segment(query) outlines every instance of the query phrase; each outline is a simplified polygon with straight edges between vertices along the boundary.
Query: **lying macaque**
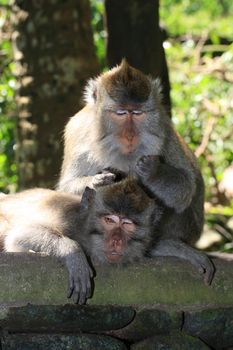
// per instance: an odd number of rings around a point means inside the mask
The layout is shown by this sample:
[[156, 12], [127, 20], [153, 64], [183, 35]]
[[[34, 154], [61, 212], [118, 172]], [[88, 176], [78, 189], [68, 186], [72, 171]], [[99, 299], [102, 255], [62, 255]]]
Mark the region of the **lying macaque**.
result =
[[128, 263], [139, 259], [144, 256], [146, 251], [151, 246], [152, 233], [161, 218], [162, 210], [162, 205], [149, 197], [133, 179], [128, 178], [120, 182], [96, 190], [87, 188], [82, 197], [75, 195], [44, 189], [32, 189], [13, 195], [4, 196], [0, 200], [0, 242], [5, 252], [27, 252], [31, 250], [37, 252], [43, 252], [61, 258], [66, 264], [69, 274], [69, 288], [68, 297], [72, 297], [76, 303], [83, 304], [91, 294], [91, 283], [92, 271], [89, 265], [87, 258], [96, 263], [100, 262], [106, 264]]

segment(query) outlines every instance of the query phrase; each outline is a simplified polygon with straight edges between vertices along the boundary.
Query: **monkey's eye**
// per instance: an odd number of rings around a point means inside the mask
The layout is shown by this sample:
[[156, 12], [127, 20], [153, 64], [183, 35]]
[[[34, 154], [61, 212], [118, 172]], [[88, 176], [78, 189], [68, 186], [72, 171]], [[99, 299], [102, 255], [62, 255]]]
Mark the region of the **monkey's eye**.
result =
[[120, 223], [119, 222], [119, 217], [116, 215], [106, 215], [105, 217], [104, 215], [104, 220], [106, 224], [111, 225]]
[[111, 218], [107, 217], [104, 218], [104, 219], [107, 224], [114, 224], [114, 222]]
[[133, 110], [132, 113], [134, 115], [139, 115], [143, 114], [143, 111], [139, 110]]
[[126, 110], [117, 110], [115, 113], [120, 116], [127, 115], [128, 113], [128, 111]]
[[122, 220], [122, 224], [125, 229], [129, 231], [134, 231], [135, 227], [135, 225], [133, 221], [127, 218], [123, 218]]
[[122, 224], [126, 225], [130, 224], [134, 224], [133, 223], [130, 219], [126, 218], [123, 218], [122, 220]]

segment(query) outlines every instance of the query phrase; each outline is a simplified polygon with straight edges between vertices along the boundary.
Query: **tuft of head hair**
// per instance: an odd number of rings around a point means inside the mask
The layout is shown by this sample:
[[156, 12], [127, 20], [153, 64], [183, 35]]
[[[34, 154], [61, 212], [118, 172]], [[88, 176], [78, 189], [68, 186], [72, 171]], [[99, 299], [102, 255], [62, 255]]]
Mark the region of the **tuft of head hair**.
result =
[[106, 207], [111, 208], [115, 212], [119, 213], [123, 212], [126, 215], [138, 215], [144, 212], [144, 210], [153, 205], [153, 201], [144, 191], [137, 183], [137, 182], [134, 178], [129, 176], [125, 179], [121, 181], [108, 186], [104, 186], [104, 188], [100, 188], [97, 192], [101, 193], [101, 195], [103, 202]]
[[129, 65], [125, 58], [123, 59], [120, 65], [115, 67], [95, 78], [88, 81], [84, 91], [84, 101], [88, 104], [94, 105], [97, 99], [98, 91], [103, 88], [110, 97], [119, 104], [125, 105], [130, 104], [138, 104], [149, 101], [152, 95], [160, 105], [162, 102], [162, 87], [159, 78], [153, 79], [149, 76], [146, 75], [139, 70]]
[[129, 65], [125, 58], [123, 59], [120, 65], [114, 68], [102, 76], [102, 81], [105, 88], [108, 94], [113, 100], [118, 101], [122, 103], [134, 102], [139, 103], [146, 101], [149, 97], [151, 90], [151, 82], [150, 78], [138, 70]]

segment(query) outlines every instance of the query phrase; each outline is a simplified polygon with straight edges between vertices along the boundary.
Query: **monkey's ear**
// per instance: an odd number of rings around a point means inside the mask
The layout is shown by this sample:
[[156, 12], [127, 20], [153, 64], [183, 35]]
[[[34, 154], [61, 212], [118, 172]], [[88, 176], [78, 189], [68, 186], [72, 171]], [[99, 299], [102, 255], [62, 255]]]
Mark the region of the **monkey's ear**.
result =
[[97, 96], [97, 79], [90, 79], [87, 84], [84, 91], [84, 101], [88, 104], [95, 104]]
[[95, 190], [88, 187], [86, 187], [83, 194], [81, 199], [80, 206], [85, 209], [88, 209], [90, 207], [91, 203], [94, 199], [96, 191]]

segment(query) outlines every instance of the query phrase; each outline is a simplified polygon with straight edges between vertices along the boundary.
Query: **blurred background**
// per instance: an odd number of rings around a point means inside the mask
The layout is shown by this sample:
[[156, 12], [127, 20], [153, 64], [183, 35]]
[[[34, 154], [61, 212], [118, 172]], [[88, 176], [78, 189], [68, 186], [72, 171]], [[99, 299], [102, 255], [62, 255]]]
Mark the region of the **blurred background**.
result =
[[233, 2], [229, 0], [132, 0], [54, 0], [22, 1], [0, 0], [0, 191], [10, 193], [30, 187], [53, 187], [57, 180], [62, 159], [62, 131], [69, 118], [82, 107], [82, 93], [87, 79], [96, 75], [120, 62], [122, 57], [126, 57], [130, 64], [155, 77], [159, 77], [163, 85], [164, 104], [176, 128], [193, 150], [198, 158], [206, 184], [206, 221], [203, 238], [197, 243], [200, 248], [215, 251], [233, 252], [233, 42]]

